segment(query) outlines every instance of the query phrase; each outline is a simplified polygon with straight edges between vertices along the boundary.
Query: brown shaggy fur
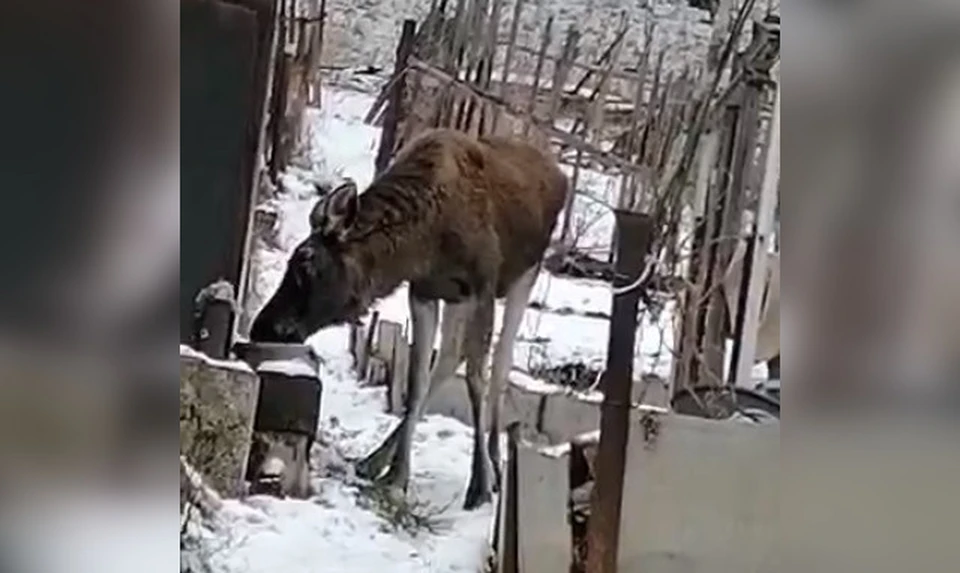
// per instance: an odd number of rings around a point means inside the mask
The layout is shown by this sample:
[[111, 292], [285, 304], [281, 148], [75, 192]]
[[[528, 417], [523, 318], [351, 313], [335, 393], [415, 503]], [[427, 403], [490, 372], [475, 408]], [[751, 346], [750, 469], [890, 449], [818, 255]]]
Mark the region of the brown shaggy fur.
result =
[[393, 164], [360, 195], [356, 221], [342, 239], [342, 249], [354, 276], [364, 278], [354, 285], [364, 307], [393, 291], [404, 280], [412, 282], [419, 297], [455, 301], [482, 290], [489, 279], [496, 278], [496, 297], [500, 297], [523, 272], [538, 263], [546, 249], [567, 192], [567, 179], [551, 157], [521, 142], [500, 138], [474, 139], [453, 130], [431, 130], [409, 144], [396, 158]]

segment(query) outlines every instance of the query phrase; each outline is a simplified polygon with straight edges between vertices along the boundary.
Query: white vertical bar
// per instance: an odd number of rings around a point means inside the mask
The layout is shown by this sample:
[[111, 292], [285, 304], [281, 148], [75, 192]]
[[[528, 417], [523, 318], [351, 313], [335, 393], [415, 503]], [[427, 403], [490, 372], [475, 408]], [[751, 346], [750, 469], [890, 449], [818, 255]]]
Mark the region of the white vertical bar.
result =
[[780, 154], [780, 89], [779, 84], [776, 89], [773, 113], [771, 120], [769, 145], [764, 178], [759, 199], [757, 225], [757, 242], [754, 249], [746, 302], [744, 324], [740, 346], [739, 364], [733, 365], [736, 370], [736, 384], [741, 387], [750, 385], [752, 380], [752, 370], [755, 358], [763, 292], [767, 278], [768, 249], [774, 225], [774, 216], [779, 188]]

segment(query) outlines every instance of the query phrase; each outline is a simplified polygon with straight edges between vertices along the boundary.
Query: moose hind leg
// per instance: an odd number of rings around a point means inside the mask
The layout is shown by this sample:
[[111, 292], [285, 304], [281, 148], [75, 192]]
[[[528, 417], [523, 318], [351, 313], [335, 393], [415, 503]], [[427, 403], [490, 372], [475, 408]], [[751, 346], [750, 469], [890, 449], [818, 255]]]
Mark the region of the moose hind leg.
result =
[[488, 447], [494, 473], [494, 487], [498, 490], [501, 483], [501, 466], [500, 443], [502, 401], [503, 389], [512, 366], [514, 345], [532, 291], [541, 267], [537, 264], [526, 271], [509, 289], [507, 293], [500, 335], [494, 350], [492, 369], [489, 386], [488, 405], [490, 416]]
[[357, 464], [355, 469], [358, 476], [364, 479], [373, 480], [383, 474], [387, 467], [388, 462], [392, 459], [397, 446], [402, 425], [402, 423], [395, 427], [393, 431], [381, 443], [376, 449], [359, 462]]
[[479, 302], [468, 335], [465, 348], [467, 367], [466, 380], [474, 427], [474, 439], [470, 481], [467, 488], [464, 505], [465, 510], [472, 510], [492, 500], [492, 469], [484, 441], [484, 397], [486, 393], [485, 374], [491, 341], [494, 310], [494, 300], [492, 296]]

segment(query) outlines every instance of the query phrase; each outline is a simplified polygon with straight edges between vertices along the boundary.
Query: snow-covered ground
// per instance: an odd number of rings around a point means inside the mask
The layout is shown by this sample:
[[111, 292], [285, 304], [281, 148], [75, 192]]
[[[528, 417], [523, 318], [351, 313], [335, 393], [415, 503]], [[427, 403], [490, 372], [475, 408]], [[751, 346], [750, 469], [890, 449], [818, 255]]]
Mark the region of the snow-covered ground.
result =
[[469, 461], [472, 444], [470, 431], [457, 421], [433, 415], [418, 424], [413, 454], [410, 498], [429, 506], [427, 513], [436, 512], [435, 530], [411, 534], [394, 530], [387, 521], [365, 506], [347, 458], [358, 458], [376, 446], [396, 419], [382, 412], [385, 396], [382, 389], [360, 389], [350, 367], [346, 329], [331, 329], [318, 334], [309, 341], [324, 359], [320, 374], [324, 384], [320, 438], [313, 452], [312, 484], [316, 493], [310, 500], [279, 500], [265, 495], [226, 501], [219, 517], [220, 527], [209, 545], [214, 569], [234, 573], [283, 573], [451, 572], [477, 572], [486, 554], [493, 512], [491, 504], [472, 512], [462, 511], [463, 495], [469, 476]]
[[[469, 476], [472, 430], [458, 421], [440, 416], [429, 416], [418, 425], [413, 449], [411, 497], [437, 511], [437, 530], [412, 534], [390, 530], [387, 521], [365, 506], [349, 460], [359, 458], [377, 446], [397, 419], [383, 412], [386, 399], [383, 388], [361, 388], [350, 367], [345, 327], [319, 332], [308, 341], [323, 359], [321, 374], [324, 386], [318, 442], [313, 453], [312, 483], [316, 493], [310, 500], [281, 500], [260, 496], [225, 502], [217, 533], [211, 533], [211, 560], [216, 570], [232, 573], [283, 573], [479, 572], [489, 545], [493, 508], [490, 504], [470, 513], [461, 509]], [[342, 177], [354, 178], [362, 189], [371, 181], [379, 131], [361, 123], [374, 98], [366, 93], [327, 88], [323, 94], [324, 110], [310, 112], [314, 172], [292, 169], [284, 176], [284, 191], [274, 204], [279, 213], [279, 250], [260, 250], [253, 254], [260, 269], [254, 288], [261, 298], [269, 295], [281, 279], [288, 253], [309, 233], [308, 214], [317, 198], [312, 182], [333, 182]], [[601, 316], [611, 311], [610, 287], [594, 281], [555, 278], [545, 273], [540, 276], [533, 295], [539, 310], [528, 310], [514, 357], [517, 367], [581, 361], [601, 366], [606, 352], [608, 321]], [[670, 364], [671, 330], [669, 305], [657, 322], [646, 316], [637, 343], [637, 370], [667, 374]], [[582, 236], [603, 248], [608, 242], [613, 219], [592, 201], [576, 201], [577, 217], [593, 221]], [[376, 305], [383, 318], [403, 322], [407, 320], [405, 287]], [[608, 203], [617, 186], [607, 177], [587, 172], [581, 180], [590, 193]]]

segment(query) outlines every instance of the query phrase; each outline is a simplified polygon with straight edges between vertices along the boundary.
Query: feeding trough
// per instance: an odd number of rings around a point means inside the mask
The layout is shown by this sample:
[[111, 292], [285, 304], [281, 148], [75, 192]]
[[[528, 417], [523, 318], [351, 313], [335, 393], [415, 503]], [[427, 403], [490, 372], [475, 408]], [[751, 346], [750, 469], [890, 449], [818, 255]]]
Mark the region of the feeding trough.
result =
[[253, 440], [246, 478], [250, 485], [250, 492], [304, 498], [309, 495], [309, 454], [318, 428], [322, 390], [322, 383], [318, 376], [319, 359], [308, 345], [295, 344], [241, 342], [234, 346], [235, 354], [250, 365], [260, 378], [259, 398], [255, 415]]

